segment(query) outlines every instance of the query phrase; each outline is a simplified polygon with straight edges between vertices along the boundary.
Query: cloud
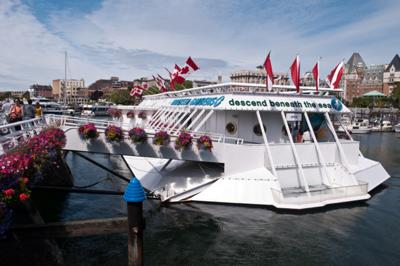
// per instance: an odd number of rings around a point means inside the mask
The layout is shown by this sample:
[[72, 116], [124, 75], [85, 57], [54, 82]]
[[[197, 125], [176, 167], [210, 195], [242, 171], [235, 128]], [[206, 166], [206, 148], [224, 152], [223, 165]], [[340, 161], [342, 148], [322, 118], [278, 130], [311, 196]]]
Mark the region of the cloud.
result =
[[97, 79], [118, 76], [122, 79], [131, 79], [160, 72], [165, 75], [164, 66], [171, 68], [174, 63], [182, 64], [189, 54], [197, 61], [202, 69], [192, 77], [214, 79], [219, 74], [223, 74], [225, 81], [229, 80], [229, 73], [235, 70], [253, 68], [263, 62], [268, 51], [272, 51], [273, 69], [286, 72], [295, 55], [299, 54], [302, 60], [302, 71], [309, 70], [317, 59], [322, 56], [322, 72], [327, 73], [339, 60], [350, 57], [353, 51], [359, 51], [367, 63], [388, 63], [400, 45], [400, 36], [394, 33], [400, 24], [395, 18], [400, 11], [400, 3], [393, 1], [352, 1], [334, 2], [314, 0], [310, 1], [264, 1], [192, 0], [183, 2], [171, 0], [157, 1], [105, 0], [99, 4], [82, 4], [78, 1], [68, 1], [68, 6], [62, 1], [41, 1], [39, 6], [32, 0], [22, 3], [17, 1], [3, 0], [0, 4], [0, 43], [2, 52], [0, 58], [0, 89], [12, 86], [26, 88], [29, 84], [37, 82], [47, 84], [53, 79], [63, 77], [63, 52], [68, 49], [70, 76], [77, 78], [85, 78], [88, 84]]

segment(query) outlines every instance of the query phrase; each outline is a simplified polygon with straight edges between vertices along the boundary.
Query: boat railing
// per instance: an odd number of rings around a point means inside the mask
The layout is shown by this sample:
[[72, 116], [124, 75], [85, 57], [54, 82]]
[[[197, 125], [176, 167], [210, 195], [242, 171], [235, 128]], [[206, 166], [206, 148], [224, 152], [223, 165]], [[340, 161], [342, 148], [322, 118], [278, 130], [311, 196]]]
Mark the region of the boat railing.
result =
[[310, 190], [308, 194], [306, 191], [298, 191], [282, 192], [276, 189], [271, 188], [273, 198], [276, 203], [281, 204], [307, 204], [312, 203], [323, 202], [329, 200], [339, 199], [349, 197], [354, 197], [366, 195], [368, 192], [368, 183], [358, 181], [359, 184], [355, 185], [336, 187], [329, 187], [321, 189], [315, 190]]
[[[62, 127], [78, 127], [84, 124], [89, 123], [93, 123], [98, 129], [103, 130], [110, 125], [115, 125], [121, 127], [126, 131], [132, 127], [132, 124], [118, 120], [107, 120], [95, 119], [87, 117], [74, 117], [70, 116], [49, 114], [45, 116], [46, 120], [49, 125], [54, 125]], [[244, 142], [243, 138], [228, 137], [223, 134], [209, 132], [193, 131], [188, 130], [184, 131], [191, 134], [195, 141], [203, 135], [206, 135], [210, 137], [212, 141], [222, 143], [226, 143], [242, 145]], [[145, 128], [147, 133], [150, 138], [154, 136], [155, 132], [153, 128]], [[172, 133], [170, 134], [172, 137], [176, 137], [179, 135], [179, 131], [178, 133]], [[127, 134], [127, 132], [124, 133]]]
[[[267, 93], [276, 94], [283, 93], [281, 94], [290, 93], [295, 93], [299, 96], [303, 93], [308, 93], [307, 96], [310, 96], [310, 93], [315, 93], [315, 87], [307, 86], [300, 86], [300, 93], [296, 93], [296, 87], [291, 85], [272, 85], [271, 91], [267, 91], [266, 84], [243, 83], [233, 82], [228, 83], [218, 84], [188, 89], [177, 91], [172, 91], [158, 94], [154, 95], [148, 95], [144, 96], [144, 99], [160, 99], [174, 97], [183, 97], [200, 95], [215, 94], [238, 93], [248, 93], [252, 94], [257, 93]], [[320, 92], [323, 93], [328, 92], [337, 93], [342, 91], [342, 89], [334, 90], [327, 88], [320, 88]]]

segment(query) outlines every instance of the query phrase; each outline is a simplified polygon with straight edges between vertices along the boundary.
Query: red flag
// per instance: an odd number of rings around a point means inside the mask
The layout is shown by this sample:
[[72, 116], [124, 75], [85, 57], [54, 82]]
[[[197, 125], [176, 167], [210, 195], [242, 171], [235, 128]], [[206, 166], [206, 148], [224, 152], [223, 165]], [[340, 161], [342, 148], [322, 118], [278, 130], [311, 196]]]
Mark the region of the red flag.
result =
[[175, 73], [175, 69], [178, 73], [179, 72], [181, 71], [181, 68], [176, 64], [175, 63], [174, 71]]
[[317, 62], [312, 70], [313, 76], [316, 82], [316, 90], [318, 93], [319, 85], [319, 61], [317, 61]]
[[180, 74], [184, 75], [188, 73], [189, 73], [190, 69], [189, 66], [186, 66], [182, 67], [182, 68], [180, 72]]
[[299, 92], [300, 90], [300, 61], [299, 56], [296, 56], [296, 57], [291, 66], [291, 77], [294, 84], [296, 88], [296, 91]]
[[195, 62], [194, 62], [190, 56], [189, 56], [187, 60], [186, 59], [186, 64], [194, 71], [198, 70], [199, 68]]
[[334, 69], [333, 69], [327, 77], [328, 80], [331, 88], [335, 90], [338, 86], [342, 77], [344, 70], [344, 64], [342, 60]]
[[164, 83], [164, 79], [158, 74], [157, 73], [158, 77], [155, 77], [153, 74], [153, 77], [156, 83], [156, 87], [161, 91], [159, 92], [166, 92], [167, 90]]
[[270, 52], [269, 52], [266, 59], [264, 63], [264, 67], [266, 71], [267, 75], [266, 76], [266, 84], [268, 90], [268, 78], [272, 83], [273, 85], [274, 81], [274, 78], [273, 73], [272, 66], [270, 58]]
[[141, 96], [143, 92], [144, 91], [148, 89], [149, 87], [147, 83], [144, 82], [140, 85], [135, 85], [131, 91], [131, 93], [130, 91], [131, 96]]

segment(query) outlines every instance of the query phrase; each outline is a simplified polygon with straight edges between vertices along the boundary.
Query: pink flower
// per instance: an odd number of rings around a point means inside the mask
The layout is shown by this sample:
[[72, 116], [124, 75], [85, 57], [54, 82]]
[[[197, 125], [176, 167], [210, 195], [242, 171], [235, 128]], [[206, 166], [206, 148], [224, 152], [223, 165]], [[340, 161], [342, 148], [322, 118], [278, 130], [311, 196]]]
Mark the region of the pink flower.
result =
[[22, 193], [19, 195], [19, 199], [22, 201], [29, 199], [29, 195], [25, 194], [26, 193]]
[[12, 188], [5, 190], [3, 192], [6, 198], [7, 197], [12, 197], [15, 193], [14, 189], [10, 189]]

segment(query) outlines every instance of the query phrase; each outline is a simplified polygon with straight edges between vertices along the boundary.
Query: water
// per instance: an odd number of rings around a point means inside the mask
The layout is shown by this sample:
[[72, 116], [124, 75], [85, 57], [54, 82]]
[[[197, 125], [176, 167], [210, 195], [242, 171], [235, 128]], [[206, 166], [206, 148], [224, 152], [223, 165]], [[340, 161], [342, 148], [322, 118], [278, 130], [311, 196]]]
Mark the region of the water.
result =
[[[160, 208], [157, 202], [147, 201], [145, 205], [145, 215], [147, 226], [144, 240], [146, 265], [319, 265], [400, 265], [400, 216], [399, 212], [400, 194], [400, 134], [390, 133], [374, 133], [369, 135], [359, 135], [354, 137], [361, 142], [361, 150], [365, 156], [380, 161], [393, 177], [375, 191], [373, 197], [366, 202], [346, 204], [314, 210], [298, 212], [283, 211], [269, 208], [192, 203], [188, 204], [176, 204]], [[114, 234], [114, 235], [60, 239], [59, 243], [67, 265], [127, 265], [127, 234]], [[59, 221], [124, 216], [126, 206], [119, 196], [100, 195], [70, 194], [63, 201], [47, 200], [42, 202], [41, 209], [46, 221]], [[125, 184], [104, 171], [84, 161], [77, 156], [69, 155], [67, 159], [78, 185], [87, 185], [102, 178], [107, 180], [93, 188], [122, 190]], [[95, 159], [127, 176], [130, 172], [119, 158], [96, 155]]]

